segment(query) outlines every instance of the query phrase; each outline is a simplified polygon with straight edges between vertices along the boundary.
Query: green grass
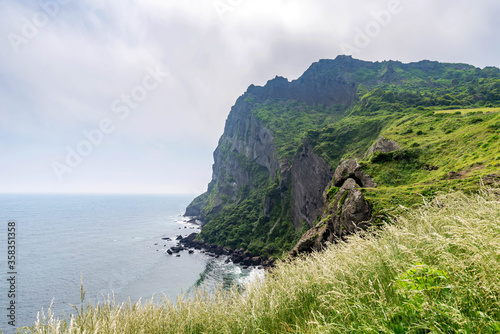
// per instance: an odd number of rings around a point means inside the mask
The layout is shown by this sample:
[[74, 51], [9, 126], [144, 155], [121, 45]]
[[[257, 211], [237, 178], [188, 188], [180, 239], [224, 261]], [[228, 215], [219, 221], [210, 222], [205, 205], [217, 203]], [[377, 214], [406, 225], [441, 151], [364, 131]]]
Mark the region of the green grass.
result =
[[329, 124], [334, 123], [342, 117], [345, 109], [344, 105], [336, 105], [326, 108], [320, 105], [313, 106], [295, 101], [290, 101], [279, 103], [269, 103], [257, 106], [253, 112], [257, 118], [268, 128], [272, 131], [274, 141], [280, 161], [286, 158], [292, 159], [297, 151], [297, 147], [301, 146], [301, 140], [309, 130], [318, 130]]
[[[496, 113], [479, 115], [475, 114], [446, 114], [434, 115], [426, 113], [423, 114], [412, 114], [396, 119], [380, 133], [386, 138], [394, 140], [404, 149], [389, 153], [376, 153], [360, 162], [365, 172], [373, 177], [377, 184], [377, 188], [363, 190], [367, 200], [371, 203], [377, 222], [396, 208], [409, 207], [421, 202], [422, 196], [431, 198], [440, 192], [459, 190], [469, 193], [477, 191], [482, 185], [482, 181], [490, 174], [500, 174], [500, 114]], [[452, 172], [459, 173], [461, 178], [457, 179], [450, 176]]]
[[493, 108], [490, 107], [486, 108], [481, 108], [463, 109], [459, 109], [443, 110], [434, 111], [437, 113], [455, 113], [460, 112], [461, 114], [472, 113], [476, 113], [480, 112], [483, 113], [492, 113], [499, 112], [500, 110], [500, 108]]
[[364, 236], [354, 235], [345, 243], [333, 245], [323, 252], [300, 258], [292, 262], [281, 262], [264, 280], [255, 282], [244, 291], [219, 291], [213, 294], [199, 291], [192, 297], [180, 297], [175, 304], [166, 300], [161, 306], [153, 303], [118, 304], [109, 299], [99, 305], [83, 307], [72, 319], [64, 321], [53, 318], [50, 312], [41, 317], [34, 327], [21, 331], [32, 333], [499, 333], [500, 326], [500, 190], [491, 189], [467, 196], [460, 192], [436, 196], [432, 202], [425, 202], [421, 207], [407, 210], [388, 224]]

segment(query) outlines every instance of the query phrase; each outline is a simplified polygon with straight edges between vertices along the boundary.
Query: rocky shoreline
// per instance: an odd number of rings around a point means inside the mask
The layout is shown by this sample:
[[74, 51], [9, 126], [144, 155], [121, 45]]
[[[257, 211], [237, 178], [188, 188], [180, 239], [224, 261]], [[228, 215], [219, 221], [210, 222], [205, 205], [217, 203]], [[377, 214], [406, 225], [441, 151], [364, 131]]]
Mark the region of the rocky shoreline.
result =
[[179, 252], [186, 251], [191, 254], [196, 250], [201, 250], [206, 254], [215, 258], [219, 258], [222, 256], [227, 256], [226, 263], [232, 262], [236, 264], [240, 264], [245, 270], [249, 267], [265, 268], [269, 268], [273, 267], [275, 262], [274, 258], [269, 258], [254, 256], [250, 253], [242, 249], [233, 250], [229, 248], [218, 245], [208, 244], [200, 240], [196, 240], [198, 233], [195, 232], [183, 238], [180, 234], [176, 239], [178, 244], [168, 249], [166, 253], [170, 255], [175, 255], [179, 256]]

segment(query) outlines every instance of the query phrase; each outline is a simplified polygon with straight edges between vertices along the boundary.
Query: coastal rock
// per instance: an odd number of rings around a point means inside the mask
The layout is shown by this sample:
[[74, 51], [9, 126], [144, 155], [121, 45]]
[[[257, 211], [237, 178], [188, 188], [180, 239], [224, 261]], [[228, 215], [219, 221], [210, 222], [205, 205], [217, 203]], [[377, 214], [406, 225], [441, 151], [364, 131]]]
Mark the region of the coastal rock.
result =
[[304, 234], [294, 248], [288, 253], [291, 258], [303, 253], [309, 253], [313, 251], [320, 251], [329, 243], [333, 243], [337, 242], [350, 234], [366, 229], [372, 223], [371, 209], [368, 203], [365, 199], [358, 185], [354, 179], [348, 178], [335, 196], [324, 217], [319, 223]]
[[185, 248], [181, 246], [173, 246], [175, 247], [171, 247], [170, 250], [173, 253], [178, 253], [184, 250], [185, 250]]
[[[257, 266], [270, 267], [274, 265], [274, 259], [269, 259], [261, 257], [255, 256], [253, 254], [242, 249], [232, 250], [227, 247], [223, 247], [219, 245], [207, 244], [200, 240], [197, 240], [198, 233], [194, 232], [178, 241], [183, 246], [172, 247], [168, 250], [172, 253], [176, 253], [189, 248], [202, 249], [199, 253], [204, 253], [209, 256], [216, 258], [220, 258], [222, 256], [229, 256], [225, 261], [227, 263], [231, 261], [236, 264], [240, 264], [247, 266]], [[188, 251], [190, 254], [194, 251], [190, 250]]]
[[337, 187], [342, 187], [345, 182], [349, 179], [353, 179], [360, 187], [367, 188], [373, 188], [377, 186], [372, 177], [364, 173], [361, 168], [362, 168], [355, 159], [350, 159], [342, 162], [340, 164], [335, 171], [334, 176], [334, 185]]
[[366, 153], [364, 157], [369, 157], [372, 153], [377, 152], [387, 153], [395, 151], [401, 149], [401, 147], [394, 140], [390, 140], [386, 139], [382, 136], [380, 136], [377, 141], [377, 142], [372, 145]]

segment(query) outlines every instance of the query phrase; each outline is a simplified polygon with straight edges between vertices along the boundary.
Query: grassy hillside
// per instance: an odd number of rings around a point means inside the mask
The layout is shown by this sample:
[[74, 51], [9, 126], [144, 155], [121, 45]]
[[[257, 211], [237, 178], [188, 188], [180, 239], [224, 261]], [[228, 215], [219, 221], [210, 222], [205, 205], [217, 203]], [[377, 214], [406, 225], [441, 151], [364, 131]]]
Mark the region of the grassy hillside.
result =
[[33, 327], [24, 331], [30, 333], [496, 333], [500, 332], [500, 190], [489, 189], [475, 195], [467, 196], [460, 192], [439, 196], [417, 209], [407, 210], [391, 223], [366, 236], [352, 236], [349, 242], [331, 246], [327, 251], [291, 262], [281, 262], [264, 281], [255, 282], [244, 291], [221, 291], [215, 294], [198, 293], [193, 298], [179, 298], [176, 304], [166, 301], [163, 305], [145, 304], [129, 304], [115, 305], [111, 300], [95, 307], [80, 308], [78, 315], [69, 321], [54, 320], [49, 314]]

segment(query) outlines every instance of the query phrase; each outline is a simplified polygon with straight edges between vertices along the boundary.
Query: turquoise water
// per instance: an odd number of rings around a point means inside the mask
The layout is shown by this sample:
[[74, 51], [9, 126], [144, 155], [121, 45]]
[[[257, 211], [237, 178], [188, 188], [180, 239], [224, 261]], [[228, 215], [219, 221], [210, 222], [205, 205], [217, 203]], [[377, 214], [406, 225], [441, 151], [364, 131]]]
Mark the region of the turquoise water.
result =
[[[52, 303], [52, 311], [58, 316], [71, 314], [74, 309], [69, 305], [80, 305], [80, 276], [86, 290], [86, 302], [94, 303], [113, 293], [117, 302], [145, 300], [154, 295], [160, 298], [164, 296], [173, 300], [179, 293], [192, 291], [196, 285], [203, 285], [212, 288], [222, 283], [226, 286], [243, 281], [256, 274], [255, 270], [242, 270], [239, 266], [223, 263], [224, 259], [213, 259], [197, 251], [193, 255], [183, 251], [180, 257], [170, 256], [164, 251], [175, 244], [176, 235], [187, 235], [198, 230], [195, 225], [186, 224], [181, 215], [193, 196], [151, 195], [0, 195], [0, 328], [9, 333], [13, 328], [7, 324], [8, 293], [9, 289], [7, 259], [7, 225], [10, 220], [16, 222], [16, 327], [33, 324], [39, 311]], [[163, 241], [161, 237], [171, 237], [174, 241]]]

